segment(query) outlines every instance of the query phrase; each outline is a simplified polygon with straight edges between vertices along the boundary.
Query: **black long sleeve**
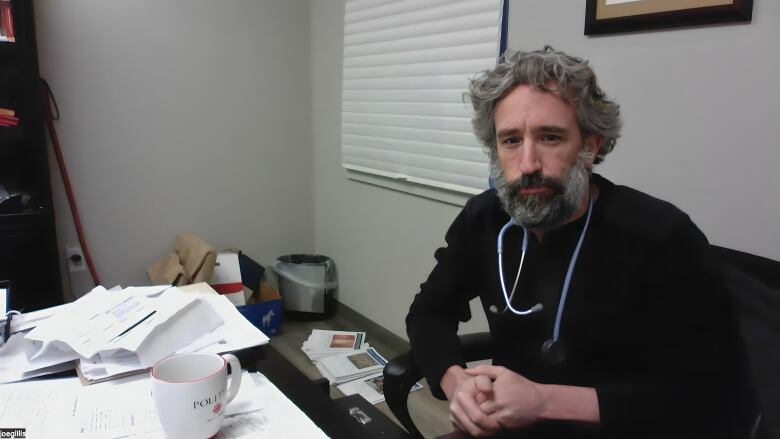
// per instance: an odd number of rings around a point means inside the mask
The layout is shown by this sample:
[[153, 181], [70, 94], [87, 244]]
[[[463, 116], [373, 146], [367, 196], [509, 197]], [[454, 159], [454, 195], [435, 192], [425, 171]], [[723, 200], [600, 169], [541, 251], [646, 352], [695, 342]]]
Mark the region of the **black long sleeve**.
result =
[[[435, 396], [443, 398], [439, 383], [448, 366], [464, 364], [457, 335], [458, 322], [470, 319], [468, 302], [478, 296], [486, 313], [494, 345], [494, 361], [534, 381], [595, 388], [599, 399], [601, 427], [595, 431], [561, 423], [538, 425], [525, 432], [530, 437], [674, 437], [722, 437], [717, 411], [723, 394], [718, 382], [728, 378], [722, 366], [728, 349], [723, 343], [729, 319], [728, 305], [720, 291], [710, 262], [707, 239], [683, 212], [668, 203], [594, 176], [601, 192], [576, 265], [561, 321], [561, 339], [569, 355], [562, 364], [551, 365], [540, 352], [540, 347], [552, 334], [565, 272], [583, 224], [582, 219], [545, 234], [543, 243], [531, 241], [513, 305], [524, 309], [541, 302], [545, 310], [530, 316], [496, 315], [487, 311], [491, 305], [504, 309], [496, 256], [496, 236], [509, 217], [501, 208], [493, 190], [470, 199], [446, 233], [446, 246], [435, 252], [437, 264], [412, 303], [406, 321], [413, 357], [422, 369]], [[506, 234], [503, 263], [508, 284], [514, 280], [519, 262], [522, 231], [515, 227]]]

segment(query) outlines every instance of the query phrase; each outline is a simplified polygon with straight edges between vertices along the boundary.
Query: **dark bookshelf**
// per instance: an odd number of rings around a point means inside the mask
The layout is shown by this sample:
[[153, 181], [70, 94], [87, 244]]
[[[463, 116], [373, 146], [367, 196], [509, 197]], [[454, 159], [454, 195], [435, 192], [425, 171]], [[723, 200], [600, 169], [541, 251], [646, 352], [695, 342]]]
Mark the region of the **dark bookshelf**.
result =
[[0, 42], [0, 58], [6, 60], [10, 60], [15, 58], [17, 53], [16, 43], [6, 42]]
[[62, 303], [62, 290], [48, 162], [43, 102], [41, 96], [32, 0], [11, 0], [15, 42], [0, 42], [0, 108], [13, 110], [20, 123], [15, 127], [0, 126], [0, 183], [5, 191], [15, 195], [0, 204], [0, 280], [10, 280], [12, 287], [11, 307], [15, 309], [30, 311]]

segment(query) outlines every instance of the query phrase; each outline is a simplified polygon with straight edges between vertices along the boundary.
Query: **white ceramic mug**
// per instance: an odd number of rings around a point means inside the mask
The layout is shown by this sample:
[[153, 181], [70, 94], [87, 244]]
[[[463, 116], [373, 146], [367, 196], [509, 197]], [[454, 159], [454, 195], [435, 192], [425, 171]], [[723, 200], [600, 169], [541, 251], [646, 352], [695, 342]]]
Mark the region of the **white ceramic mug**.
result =
[[[232, 354], [221, 355], [210, 353], [194, 352], [170, 356], [158, 362], [151, 370], [152, 391], [159, 420], [167, 436], [173, 438], [209, 438], [218, 432], [224, 420], [225, 407], [236, 395], [241, 383], [241, 366], [239, 360]], [[229, 385], [227, 367], [229, 362], [231, 369]]]

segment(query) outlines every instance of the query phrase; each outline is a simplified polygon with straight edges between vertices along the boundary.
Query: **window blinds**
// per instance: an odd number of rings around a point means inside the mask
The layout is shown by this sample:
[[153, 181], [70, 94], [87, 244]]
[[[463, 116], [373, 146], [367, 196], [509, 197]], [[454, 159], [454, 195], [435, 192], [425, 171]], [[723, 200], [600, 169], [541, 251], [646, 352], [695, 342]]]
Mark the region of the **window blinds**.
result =
[[345, 13], [342, 123], [342, 164], [346, 169], [467, 194], [476, 194], [487, 188], [488, 168], [487, 159], [470, 126], [471, 108], [462, 98], [471, 76], [494, 66], [498, 55], [501, 18], [501, 0], [347, 0]]

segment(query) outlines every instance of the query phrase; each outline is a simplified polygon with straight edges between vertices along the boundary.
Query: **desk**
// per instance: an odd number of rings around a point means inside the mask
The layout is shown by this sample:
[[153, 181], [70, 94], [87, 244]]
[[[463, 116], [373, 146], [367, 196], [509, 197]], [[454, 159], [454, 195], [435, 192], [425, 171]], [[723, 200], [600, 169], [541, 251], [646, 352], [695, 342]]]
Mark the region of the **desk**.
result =
[[261, 372], [272, 382], [318, 426], [332, 439], [346, 439], [380, 437], [391, 439], [412, 437], [378, 411], [362, 398], [349, 400], [364, 403], [359, 407], [368, 413], [372, 420], [370, 424], [362, 425], [349, 415], [346, 408], [329, 397], [327, 388], [321, 388], [311, 381], [273, 347], [269, 345], [239, 351], [234, 354], [240, 359], [243, 369]]

